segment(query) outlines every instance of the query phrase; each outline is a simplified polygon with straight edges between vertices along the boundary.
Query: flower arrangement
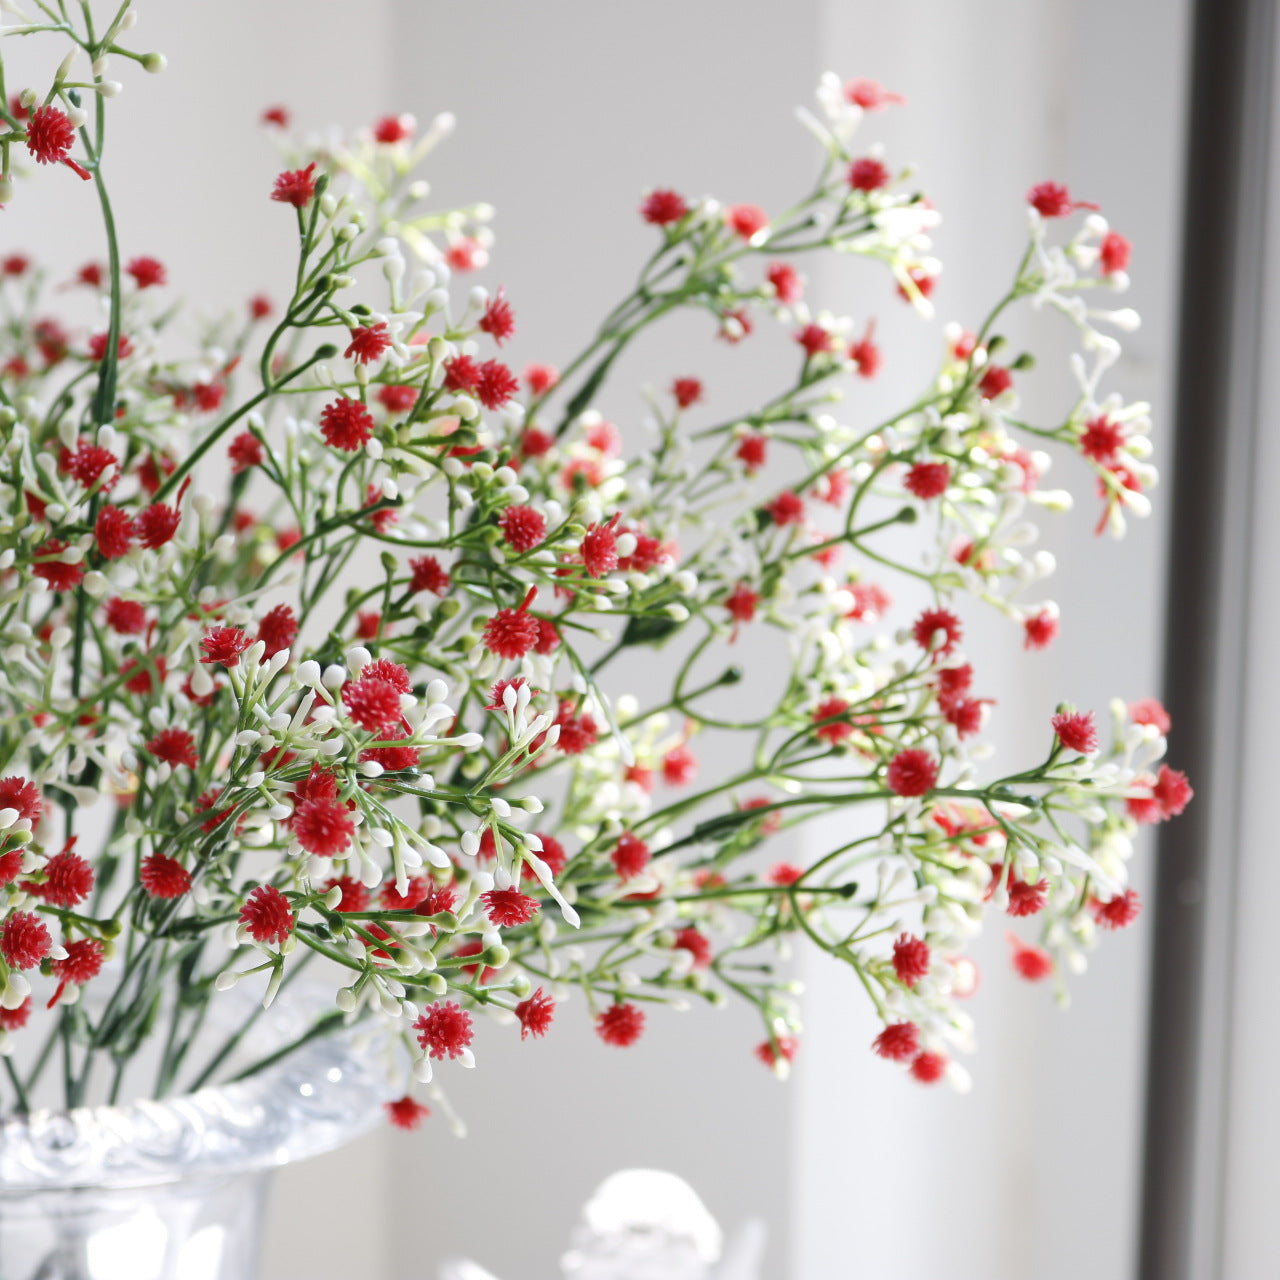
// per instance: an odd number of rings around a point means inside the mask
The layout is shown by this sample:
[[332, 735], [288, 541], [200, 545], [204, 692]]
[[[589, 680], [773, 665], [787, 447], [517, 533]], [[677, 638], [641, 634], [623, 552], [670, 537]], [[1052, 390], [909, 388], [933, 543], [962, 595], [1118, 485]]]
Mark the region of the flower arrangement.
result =
[[[874, 325], [808, 308], [801, 266], [814, 253], [851, 253], [884, 264], [884, 301], [931, 315], [933, 208], [877, 150], [852, 145], [862, 117], [902, 101], [876, 83], [824, 77], [808, 127], [821, 147], [815, 186], [785, 213], [650, 190], [639, 209], [655, 240], [634, 287], [564, 368], [504, 363], [517, 312], [503, 290], [465, 284], [492, 249], [486, 207], [432, 212], [416, 172], [453, 123], [388, 116], [352, 138], [294, 141], [285, 108], [263, 114], [285, 152], [263, 213], [295, 221], [299, 251], [292, 297], [252, 299], [246, 316], [188, 340], [161, 262], [119, 244], [102, 160], [112, 60], [161, 71], [163, 58], [131, 50], [131, 0], [97, 26], [89, 3], [30, 0], [31, 13], [3, 33], [62, 41], [68, 55], [44, 89], [0, 87], [2, 200], [20, 199], [20, 170], [101, 203], [106, 260], [40, 269], [15, 252], [0, 261], [0, 428], [0, 1041], [12, 1108], [26, 1110], [59, 1072], [66, 1107], [133, 1088], [159, 1095], [255, 1070], [255, 1020], [308, 967], [336, 990], [308, 1037], [360, 1021], [379, 1029], [405, 1086], [389, 1117], [413, 1128], [436, 1062], [472, 1063], [473, 1017], [490, 1013], [527, 1039], [547, 1036], [568, 1001], [610, 1046], [634, 1045], [653, 1006], [746, 999], [762, 1016], [761, 1061], [784, 1074], [799, 1031], [785, 948], [802, 936], [850, 967], [884, 1024], [871, 1049], [923, 1082], [964, 1080], [970, 940], [989, 911], [1012, 917], [1012, 964], [1026, 980], [1063, 982], [1096, 938], [1139, 912], [1126, 872], [1136, 826], [1176, 816], [1192, 792], [1163, 760], [1169, 721], [1157, 702], [1114, 703], [1107, 746], [1091, 712], [1060, 706], [1038, 763], [983, 781], [981, 672], [963, 654], [965, 596], [1001, 612], [1037, 651], [1059, 630], [1031, 515], [1067, 508], [1070, 495], [1040, 486], [1054, 446], [1098, 485], [1102, 533], [1149, 509], [1148, 410], [1099, 389], [1134, 313], [1088, 304], [1126, 288], [1129, 243], [1059, 184], [1028, 193], [1029, 241], [1007, 292], [974, 330], [946, 329], [934, 378], [896, 414], [872, 424], [839, 391], [880, 371]], [[700, 310], [721, 341], [794, 342], [794, 377], [764, 403], [721, 419], [695, 370], [668, 370], [640, 425], [615, 426], [594, 409], [622, 351], [666, 314]], [[1018, 302], [1056, 311], [1080, 333], [1076, 398], [1054, 426], [1023, 421], [1017, 392], [1031, 357], [1012, 353], [998, 326]], [[253, 983], [262, 1008], [207, 1057], [191, 1052], [218, 991]], [[101, 299], [102, 329], [78, 334], [55, 317], [55, 294], [72, 285]], [[800, 860], [802, 823], [859, 806], [844, 841]], [[152, 1045], [155, 1078], [126, 1086], [128, 1068]], [[777, 656], [744, 673], [740, 657], [768, 636]], [[895, 609], [889, 586], [923, 602]]]

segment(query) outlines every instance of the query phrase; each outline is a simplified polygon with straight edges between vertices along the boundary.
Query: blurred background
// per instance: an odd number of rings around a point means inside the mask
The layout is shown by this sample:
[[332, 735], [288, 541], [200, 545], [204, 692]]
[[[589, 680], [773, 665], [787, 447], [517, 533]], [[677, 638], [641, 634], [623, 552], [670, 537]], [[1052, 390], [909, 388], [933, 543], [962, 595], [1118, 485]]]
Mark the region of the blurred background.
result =
[[[814, 301], [877, 323], [885, 369], [839, 411], [869, 421], [908, 398], [939, 356], [942, 322], [975, 323], [1010, 280], [1024, 241], [1026, 189], [1049, 177], [1098, 204], [1134, 245], [1132, 305], [1145, 317], [1108, 385], [1153, 402], [1157, 461], [1170, 458], [1190, 9], [1188, 0], [647, 0], [641, 3], [404, 0], [240, 0], [140, 5], [139, 45], [168, 55], [165, 76], [123, 75], [108, 159], [124, 253], [159, 256], [175, 291], [213, 311], [241, 308], [253, 292], [281, 295], [292, 257], [293, 223], [267, 202], [277, 156], [257, 122], [264, 106], [286, 104], [301, 130], [364, 126], [384, 113], [456, 111], [458, 133], [433, 156], [428, 173], [441, 206], [481, 199], [496, 205], [496, 247], [482, 283], [507, 286], [519, 323], [509, 362], [566, 362], [629, 284], [652, 239], [635, 210], [652, 185], [780, 209], [811, 179], [817, 147], [792, 116], [825, 70], [883, 81], [909, 104], [863, 121], [858, 145], [884, 142], [890, 164], [917, 163], [920, 183], [942, 212], [937, 323], [922, 322], [884, 284], [831, 267], [810, 269]], [[806, 1030], [791, 1082], [781, 1086], [751, 1055], [759, 1030], [747, 1010], [654, 1015], [642, 1044], [624, 1053], [602, 1046], [585, 1021], [566, 1016], [546, 1041], [523, 1046], [502, 1028], [481, 1029], [477, 1072], [448, 1072], [447, 1089], [470, 1134], [461, 1142], [437, 1119], [416, 1135], [377, 1133], [354, 1147], [279, 1175], [269, 1280], [323, 1280], [360, 1274], [426, 1280], [445, 1256], [470, 1255], [504, 1280], [553, 1276], [580, 1204], [609, 1172], [635, 1164], [670, 1169], [689, 1179], [727, 1230], [760, 1218], [768, 1230], [766, 1275], [804, 1280], [1059, 1280], [1132, 1276], [1138, 1219], [1150, 922], [1145, 918], [1101, 948], [1065, 1011], [1010, 973], [999, 927], [980, 945], [983, 983], [972, 1003], [980, 1040], [971, 1095], [919, 1088], [867, 1052], [876, 1026], [849, 973], [799, 951]], [[1054, 482], [1076, 487], [1085, 501], [1047, 526], [1044, 544], [1058, 556], [1063, 635], [1049, 652], [1027, 656], [1006, 622], [968, 610], [969, 651], [980, 656], [999, 752], [1036, 752], [1058, 700], [1091, 707], [1160, 693], [1167, 503], [1120, 543], [1094, 538], [1088, 475], [1062, 458]], [[1220, 1274], [1243, 1280], [1280, 1273], [1276, 1236], [1260, 1209], [1276, 1194], [1265, 1145], [1278, 1136], [1266, 1080], [1277, 1024], [1259, 974], [1270, 973], [1265, 709], [1276, 705], [1265, 613], [1256, 616], [1254, 807], [1245, 821], [1242, 881], [1254, 890], [1236, 918], [1238, 981], [1227, 1161], [1219, 1184], [1232, 1254]], [[716, 342], [707, 320], [680, 321], [633, 353], [599, 407], [627, 433], [643, 412], [641, 390], [690, 373], [703, 379], [717, 415], [779, 384], [793, 356], [782, 332], [734, 349]], [[77, 262], [102, 255], [90, 188], [47, 181], [3, 212], [3, 249]], [[1062, 404], [1072, 333], [1026, 312], [1018, 336], [1042, 353], [1031, 397]], [[1147, 897], [1153, 859], [1144, 846], [1135, 882]], [[32, 83], [48, 82], [33, 47]]]

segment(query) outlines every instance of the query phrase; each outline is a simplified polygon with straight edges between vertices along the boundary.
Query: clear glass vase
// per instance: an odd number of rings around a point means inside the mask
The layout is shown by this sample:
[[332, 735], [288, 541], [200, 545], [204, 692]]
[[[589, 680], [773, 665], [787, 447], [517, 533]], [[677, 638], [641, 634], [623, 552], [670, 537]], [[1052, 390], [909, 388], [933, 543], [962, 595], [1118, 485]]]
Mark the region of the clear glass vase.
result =
[[0, 1280], [256, 1280], [263, 1214], [273, 1169], [340, 1146], [370, 1128], [378, 1120], [388, 1081], [377, 1057], [346, 1034], [311, 1041], [274, 1065], [246, 1080], [169, 1099], [0, 1118]]

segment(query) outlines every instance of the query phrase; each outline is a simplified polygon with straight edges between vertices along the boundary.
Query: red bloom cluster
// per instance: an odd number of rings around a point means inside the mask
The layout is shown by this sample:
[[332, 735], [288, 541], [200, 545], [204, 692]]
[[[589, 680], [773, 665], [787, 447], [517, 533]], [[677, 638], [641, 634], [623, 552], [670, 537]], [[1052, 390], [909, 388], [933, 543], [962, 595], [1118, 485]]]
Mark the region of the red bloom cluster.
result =
[[527, 923], [537, 914], [539, 907], [535, 899], [513, 888], [491, 890], [481, 895], [480, 900], [490, 921], [495, 925], [505, 928], [516, 927]]
[[938, 762], [925, 749], [909, 748], [900, 752], [890, 761], [885, 774], [886, 784], [893, 793], [904, 797], [917, 797], [927, 794], [936, 783], [938, 772]]
[[239, 914], [240, 921], [252, 938], [260, 942], [282, 944], [292, 932], [295, 922], [286, 897], [272, 885], [259, 885], [250, 892]]
[[340, 395], [336, 400], [325, 406], [320, 415], [319, 424], [322, 436], [330, 446], [346, 452], [356, 452], [374, 435], [375, 425], [372, 417], [360, 402]]
[[400, 1098], [384, 1104], [389, 1120], [394, 1126], [408, 1131], [417, 1129], [423, 1120], [431, 1114], [429, 1107], [406, 1095]]
[[420, 1045], [430, 1057], [437, 1060], [458, 1058], [469, 1046], [473, 1038], [472, 1021], [470, 1014], [462, 1010], [456, 1002], [435, 1002], [422, 1012], [413, 1025]]
[[140, 880], [145, 890], [152, 898], [169, 899], [180, 897], [189, 891], [192, 883], [190, 873], [175, 859], [165, 854], [153, 853], [143, 860], [140, 869]]
[[930, 949], [924, 940], [903, 932], [894, 943], [892, 957], [893, 968], [898, 978], [905, 986], [912, 988], [928, 974], [930, 963]]
[[531, 1036], [538, 1038], [544, 1037], [554, 1018], [555, 1002], [545, 994], [543, 988], [539, 987], [531, 996], [516, 1005], [514, 1012], [521, 1025], [521, 1040]]
[[642, 1034], [645, 1026], [645, 1014], [633, 1004], [623, 1002], [613, 1004], [597, 1016], [595, 1024], [597, 1033], [606, 1044], [616, 1047], [628, 1047], [636, 1042]]
[[1064, 712], [1054, 716], [1051, 722], [1060, 743], [1068, 749], [1083, 754], [1089, 754], [1098, 750], [1098, 741], [1093, 712], [1079, 713]]

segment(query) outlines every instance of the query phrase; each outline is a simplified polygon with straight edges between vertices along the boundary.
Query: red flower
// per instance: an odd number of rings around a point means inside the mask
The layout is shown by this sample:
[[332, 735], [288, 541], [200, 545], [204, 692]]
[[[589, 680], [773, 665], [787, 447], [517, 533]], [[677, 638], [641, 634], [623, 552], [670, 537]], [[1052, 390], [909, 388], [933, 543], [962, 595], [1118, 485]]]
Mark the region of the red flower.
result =
[[153, 257], [141, 256], [130, 260], [125, 269], [128, 274], [133, 277], [139, 289], [167, 284], [167, 274], [164, 265]]
[[296, 638], [298, 631], [298, 623], [293, 610], [288, 604], [280, 604], [268, 611], [260, 621], [257, 638], [265, 644], [265, 657], [269, 658], [291, 646]]
[[519, 383], [515, 376], [507, 366], [496, 360], [489, 360], [480, 365], [477, 371], [474, 390], [481, 403], [488, 409], [495, 410], [506, 404], [519, 390]]
[[773, 288], [775, 296], [780, 303], [787, 305], [799, 302], [803, 295], [803, 284], [801, 278], [794, 268], [785, 262], [777, 261], [769, 264], [766, 273], [766, 279]]
[[868, 79], [854, 79], [844, 85], [844, 95], [846, 100], [866, 111], [879, 111], [892, 104], [904, 104], [907, 100], [902, 94], [889, 91], [879, 82]]
[[507, 608], [501, 609], [486, 623], [481, 640], [486, 648], [501, 658], [514, 659], [522, 657], [534, 647], [539, 637], [538, 621], [527, 612], [528, 608], [536, 594], [536, 588], [531, 587], [522, 604], [516, 609]]
[[184, 765], [193, 769], [199, 767], [194, 737], [185, 729], [171, 726], [162, 730], [146, 744], [147, 751], [156, 758], [173, 766]]
[[[529, 363], [524, 370], [524, 378], [531, 392], [536, 396], [542, 396], [556, 386], [559, 380], [559, 370], [554, 366], [536, 363]], [[533, 451], [529, 446], [528, 437], [538, 429], [531, 428], [526, 434], [526, 443], [521, 447], [526, 456], [535, 456]], [[546, 452], [551, 443], [551, 438], [540, 431], [536, 433], [547, 441], [547, 447], [539, 451]]]
[[775, 1039], [767, 1040], [756, 1046], [754, 1053], [757, 1059], [770, 1068], [776, 1068], [780, 1061], [789, 1062], [793, 1060], [798, 1049], [798, 1039], [788, 1035], [779, 1035]]
[[450, 244], [446, 252], [446, 262], [451, 269], [458, 272], [469, 272], [482, 268], [488, 260], [488, 255], [483, 245], [476, 239], [469, 237], [461, 237]]
[[82, 984], [88, 982], [100, 972], [104, 961], [104, 947], [102, 942], [96, 939], [85, 938], [66, 942], [63, 947], [67, 954], [64, 958], [52, 962], [51, 971], [54, 976], [60, 979], [59, 984], [48, 1004], [51, 1009], [62, 996], [68, 983]]
[[852, 189], [866, 192], [870, 192], [888, 185], [890, 178], [890, 171], [879, 159], [872, 157], [865, 157], [853, 161], [848, 170], [848, 183]]
[[316, 183], [314, 172], [317, 164], [313, 162], [305, 168], [280, 173], [275, 180], [274, 187], [270, 197], [274, 201], [290, 204], [298, 209], [304, 208], [315, 195]]
[[725, 211], [725, 222], [730, 229], [744, 240], [750, 240], [759, 232], [768, 226], [768, 217], [759, 206], [748, 204], [729, 206]]
[[739, 624], [753, 621], [756, 609], [762, 598], [745, 583], [740, 582], [735, 586], [734, 591], [724, 600], [724, 605], [735, 622]]
[[1125, 441], [1125, 435], [1122, 425], [1114, 422], [1104, 414], [1087, 422], [1078, 440], [1078, 445], [1083, 455], [1105, 466], [1114, 466], [1118, 461], [1118, 455]]
[[53, 591], [62, 592], [73, 590], [83, 578], [84, 568], [82, 562], [66, 563], [60, 559], [68, 544], [59, 539], [51, 538], [36, 548], [32, 572], [47, 582]]
[[[784, 862], [780, 862], [771, 867], [766, 878], [770, 884], [779, 887], [789, 887], [799, 882], [805, 874], [804, 869], [796, 865]], [[759, 804], [744, 806], [745, 807], [759, 808]]]
[[0, 931], [0, 952], [11, 968], [23, 970], [37, 966], [48, 954], [52, 946], [47, 927], [34, 912], [14, 911], [7, 916]]
[[947, 1058], [942, 1054], [931, 1052], [922, 1052], [917, 1055], [911, 1064], [910, 1073], [915, 1080], [922, 1083], [935, 1083], [944, 1075], [947, 1064]]
[[118, 635], [127, 636], [140, 636], [147, 627], [147, 612], [137, 600], [123, 600], [116, 594], [102, 608], [102, 616], [107, 625]]
[[60, 450], [58, 462], [59, 470], [75, 479], [86, 490], [92, 489], [101, 482], [102, 491], [109, 491], [118, 481], [119, 460], [113, 452], [82, 438], [73, 449], [64, 448]]
[[945, 720], [956, 728], [958, 735], [963, 738], [977, 732], [982, 726], [984, 700], [967, 698], [949, 699], [939, 698], [939, 704]]
[[399, 723], [401, 718], [400, 692], [391, 682], [362, 674], [360, 679], [348, 682], [343, 690], [343, 701], [353, 721], [367, 731], [374, 732]]
[[518, 552], [523, 553], [540, 544], [545, 538], [547, 527], [545, 518], [531, 506], [515, 505], [505, 508], [498, 521], [506, 543]]
[[[141, 694], [149, 694], [154, 690], [151, 667], [142, 663], [135, 659], [131, 659], [120, 666], [120, 673], [124, 675], [133, 672], [125, 682], [123, 687], [130, 692]], [[162, 654], [151, 658], [157, 675], [162, 684], [167, 674], [167, 664]]]
[[175, 858], [155, 852], [142, 861], [139, 877], [146, 892], [153, 898], [170, 899], [180, 897], [189, 891], [192, 882], [190, 873]]
[[851, 705], [844, 699], [833, 696], [825, 699], [816, 706], [812, 714], [812, 720], [818, 726], [815, 731], [815, 736], [836, 746], [852, 736], [853, 728], [847, 717]]
[[1137, 891], [1130, 889], [1108, 900], [1092, 898], [1089, 905], [1096, 923], [1101, 927], [1112, 930], [1125, 928], [1136, 920], [1141, 910], [1141, 901]]
[[703, 385], [697, 378], [689, 377], [676, 378], [672, 386], [672, 393], [679, 409], [685, 409], [700, 401], [703, 395]]
[[400, 1098], [384, 1104], [390, 1123], [399, 1128], [409, 1131], [417, 1129], [423, 1120], [431, 1114], [429, 1107], [406, 1095]]
[[1166, 765], [1162, 765], [1153, 789], [1153, 797], [1159, 805], [1162, 817], [1166, 819], [1181, 814], [1194, 794], [1185, 774]]
[[1131, 253], [1131, 243], [1123, 236], [1113, 231], [1105, 236], [1100, 246], [1099, 264], [1102, 274], [1108, 275], [1127, 270]]
[[259, 885], [250, 892], [239, 914], [239, 918], [249, 934], [257, 941], [283, 943], [294, 930], [294, 918], [284, 895], [271, 885]]
[[[539, 857], [547, 864], [553, 876], [559, 875], [564, 869], [568, 861], [568, 856], [561, 842], [554, 837], [543, 833], [538, 833], [543, 844]], [[523, 874], [525, 879], [535, 878], [531, 868], [525, 863]]]
[[542, 618], [537, 620], [539, 629], [537, 642], [534, 647], [534, 651], [543, 655], [549, 654], [555, 650], [561, 642], [558, 630], [549, 619]]
[[1044, 609], [1024, 620], [1025, 633], [1024, 648], [1037, 650], [1046, 648], [1059, 634], [1059, 623], [1057, 615], [1049, 609]]
[[618, 560], [616, 535], [614, 531], [619, 517], [615, 516], [608, 523], [591, 525], [584, 536], [580, 547], [580, 551], [585, 569], [590, 576], [599, 577], [617, 568]]
[[240, 628], [222, 626], [211, 629], [200, 642], [205, 655], [199, 660], [205, 664], [220, 664], [230, 668], [238, 665], [242, 654], [249, 648], [252, 642], [244, 630]]
[[650, 861], [650, 852], [646, 843], [631, 832], [624, 832], [619, 838], [611, 857], [614, 866], [620, 879], [624, 881], [632, 879], [641, 874]]
[[748, 473], [753, 474], [763, 466], [766, 460], [767, 446], [767, 441], [764, 436], [753, 434], [747, 434], [741, 438], [735, 455], [744, 465]]
[[848, 587], [854, 601], [853, 608], [844, 616], [855, 621], [875, 621], [884, 615], [891, 606], [892, 602], [887, 592], [877, 584], [869, 583], [853, 583]]
[[697, 774], [698, 762], [691, 750], [685, 744], [674, 748], [663, 757], [662, 768], [664, 780], [669, 786], [684, 786], [693, 781]]
[[1047, 181], [1035, 185], [1027, 194], [1027, 202], [1046, 218], [1055, 218], [1067, 216], [1077, 208], [1097, 209], [1098, 205], [1077, 201], [1072, 201], [1069, 190], [1063, 185]]
[[[932, 276], [921, 266], [915, 266], [907, 269], [906, 275], [914, 289], [921, 297], [927, 299], [932, 295], [936, 285], [936, 277]], [[900, 283], [897, 288], [897, 294], [906, 301], [910, 302], [915, 300], [910, 290], [904, 285]]]
[[917, 797], [927, 794], [937, 782], [938, 763], [925, 749], [909, 748], [900, 752], [890, 761], [885, 776], [886, 784], [895, 794], [906, 797]]
[[539, 987], [531, 996], [517, 1004], [514, 1011], [521, 1026], [521, 1039], [531, 1036], [538, 1038], [544, 1037], [553, 1020], [555, 1008], [555, 1002], [545, 995], [543, 988]]
[[349, 876], [333, 878], [322, 887], [326, 895], [336, 887], [340, 889], [340, 897], [336, 909], [340, 912], [365, 911], [369, 906], [371, 896], [368, 889], [358, 880]]
[[55, 906], [66, 908], [74, 907], [87, 898], [92, 890], [95, 880], [95, 875], [91, 865], [83, 858], [68, 848], [49, 859], [44, 870], [44, 883], [24, 882], [23, 888]]
[[0, 275], [12, 277], [19, 277], [25, 274], [30, 266], [30, 261], [24, 254], [9, 254], [0, 259]]
[[413, 1025], [420, 1045], [432, 1059], [441, 1060], [447, 1057], [451, 1059], [461, 1056], [473, 1039], [472, 1020], [470, 1014], [462, 1010], [456, 1002], [435, 1002], [421, 1013]]
[[272, 314], [273, 306], [270, 299], [266, 295], [258, 294], [252, 297], [248, 304], [251, 320], [263, 320]]
[[396, 116], [389, 115], [380, 118], [375, 124], [373, 130], [373, 138], [380, 144], [389, 145], [398, 143], [409, 139], [412, 135], [412, 117]]
[[264, 459], [264, 453], [261, 441], [250, 431], [244, 431], [235, 436], [228, 448], [228, 456], [231, 462], [232, 475], [238, 475], [253, 467], [261, 465]]
[[392, 685], [401, 693], [411, 693], [412, 683], [408, 670], [405, 666], [390, 659], [377, 659], [366, 664], [361, 672], [361, 678], [372, 678], [385, 681]]
[[720, 321], [719, 338], [733, 345], [742, 341], [752, 333], [753, 326], [749, 312], [745, 306], [721, 313]]
[[893, 945], [892, 964], [897, 977], [905, 986], [912, 988], [928, 974], [930, 963], [930, 949], [922, 939], [903, 932]]
[[450, 588], [450, 575], [440, 564], [437, 558], [430, 554], [408, 561], [411, 572], [410, 583], [410, 591], [414, 593], [429, 589], [433, 594], [442, 595]]
[[1131, 703], [1128, 708], [1131, 719], [1136, 724], [1149, 725], [1155, 727], [1160, 734], [1167, 735], [1171, 727], [1171, 719], [1163, 706], [1156, 698], [1146, 698]]
[[805, 350], [807, 358], [813, 358], [822, 354], [830, 354], [832, 350], [832, 334], [826, 329], [815, 323], [809, 323], [794, 335], [795, 341]]
[[367, 410], [360, 402], [341, 395], [322, 410], [319, 423], [322, 436], [330, 446], [346, 452], [354, 452], [361, 448], [375, 432], [375, 422]]
[[181, 520], [180, 512], [176, 508], [163, 504], [153, 504], [143, 510], [134, 522], [135, 533], [142, 545], [150, 549], [157, 549], [167, 543], [175, 536]]
[[354, 828], [354, 824], [345, 805], [333, 799], [325, 798], [306, 799], [298, 804], [291, 820], [294, 836], [306, 851], [316, 856], [333, 857], [349, 848]]
[[391, 340], [386, 322], [379, 322], [372, 326], [358, 326], [350, 330], [351, 340], [344, 352], [344, 358], [353, 359], [360, 363], [367, 365], [380, 358], [391, 345]]
[[919, 1037], [918, 1029], [914, 1023], [908, 1022], [889, 1023], [873, 1042], [872, 1048], [880, 1056], [893, 1061], [905, 1061], [915, 1056], [918, 1051]]
[[950, 482], [951, 474], [949, 465], [944, 462], [930, 462], [922, 461], [916, 463], [910, 468], [904, 481], [904, 487], [917, 498], [928, 500], [941, 496], [946, 490]]
[[804, 504], [799, 495], [786, 489], [764, 508], [777, 526], [785, 526], [802, 523], [804, 518]]
[[45, 164], [65, 161], [75, 140], [75, 130], [68, 116], [57, 107], [46, 105], [32, 111], [26, 123], [26, 147], [37, 163]]
[[18, 1030], [25, 1026], [29, 1019], [33, 1006], [33, 999], [28, 995], [17, 1008], [10, 1009], [0, 1006], [0, 1029], [8, 1031]]
[[[88, 345], [88, 354], [93, 361], [100, 362], [105, 358], [109, 336], [107, 332], [91, 335]], [[117, 356], [122, 359], [132, 354], [132, 345], [130, 339], [123, 334], [118, 337], [117, 348]]]
[[689, 213], [689, 207], [683, 197], [673, 190], [665, 189], [656, 189], [647, 196], [640, 207], [641, 214], [645, 221], [653, 225], [665, 226], [679, 222]]
[[1013, 384], [1012, 375], [1008, 369], [995, 365], [988, 365], [978, 383], [978, 390], [985, 399], [991, 400], [995, 399], [1009, 389]]
[[491, 890], [481, 895], [480, 899], [491, 922], [497, 926], [507, 928], [527, 924], [538, 911], [538, 904], [535, 899], [513, 888]]
[[629, 1047], [637, 1041], [643, 1032], [645, 1024], [645, 1014], [631, 1003], [615, 1003], [600, 1014], [596, 1019], [595, 1025], [597, 1033], [606, 1044], [617, 1047]]
[[[962, 638], [962, 625], [957, 616], [945, 609], [926, 609], [919, 616], [913, 625], [913, 635], [916, 642], [921, 648], [940, 657], [950, 654]], [[942, 642], [938, 645], [935, 638], [939, 632], [944, 633]]]
[[696, 928], [687, 927], [678, 931], [675, 936], [674, 947], [688, 951], [693, 956], [693, 968], [704, 968], [710, 965], [713, 955], [710, 940]]
[[515, 326], [513, 311], [505, 296], [505, 291], [501, 286], [495, 297], [490, 300], [478, 323], [478, 328], [492, 337], [498, 345], [513, 335]]
[[[361, 751], [359, 760], [379, 763], [386, 772], [396, 772], [417, 766], [421, 757], [421, 748], [413, 745], [391, 746], [369, 747]], [[380, 740], [385, 742], [410, 737], [410, 732], [401, 725], [385, 727], [379, 734]]]
[[43, 805], [39, 791], [35, 784], [20, 776], [12, 775], [0, 780], [0, 808], [11, 808], [17, 811], [19, 820], [26, 820], [34, 824], [39, 818], [43, 810]]
[[408, 412], [416, 403], [420, 389], [411, 385], [387, 384], [378, 388], [376, 395], [377, 402], [390, 413], [396, 414]]
[[1051, 722], [1059, 740], [1065, 748], [1083, 754], [1089, 754], [1099, 749], [1093, 711], [1085, 713], [1061, 713], [1054, 716]]
[[873, 340], [875, 323], [873, 319], [868, 324], [866, 331], [862, 339], [850, 345], [847, 357], [856, 365], [858, 376], [869, 379], [874, 377], [881, 367], [883, 358], [880, 348]]
[[1015, 935], [1011, 933], [1006, 936], [1013, 950], [1012, 960], [1015, 970], [1027, 981], [1041, 981], [1052, 974], [1054, 967], [1053, 959], [1048, 952], [1036, 947], [1025, 944]]
[[132, 544], [133, 520], [120, 508], [107, 504], [99, 512], [95, 522], [94, 534], [98, 552], [106, 559], [117, 559], [128, 553]]
[[1019, 918], [1037, 914], [1043, 909], [1047, 902], [1048, 882], [1044, 878], [1030, 884], [1011, 873], [1007, 884], [1008, 899], [1007, 914]]

